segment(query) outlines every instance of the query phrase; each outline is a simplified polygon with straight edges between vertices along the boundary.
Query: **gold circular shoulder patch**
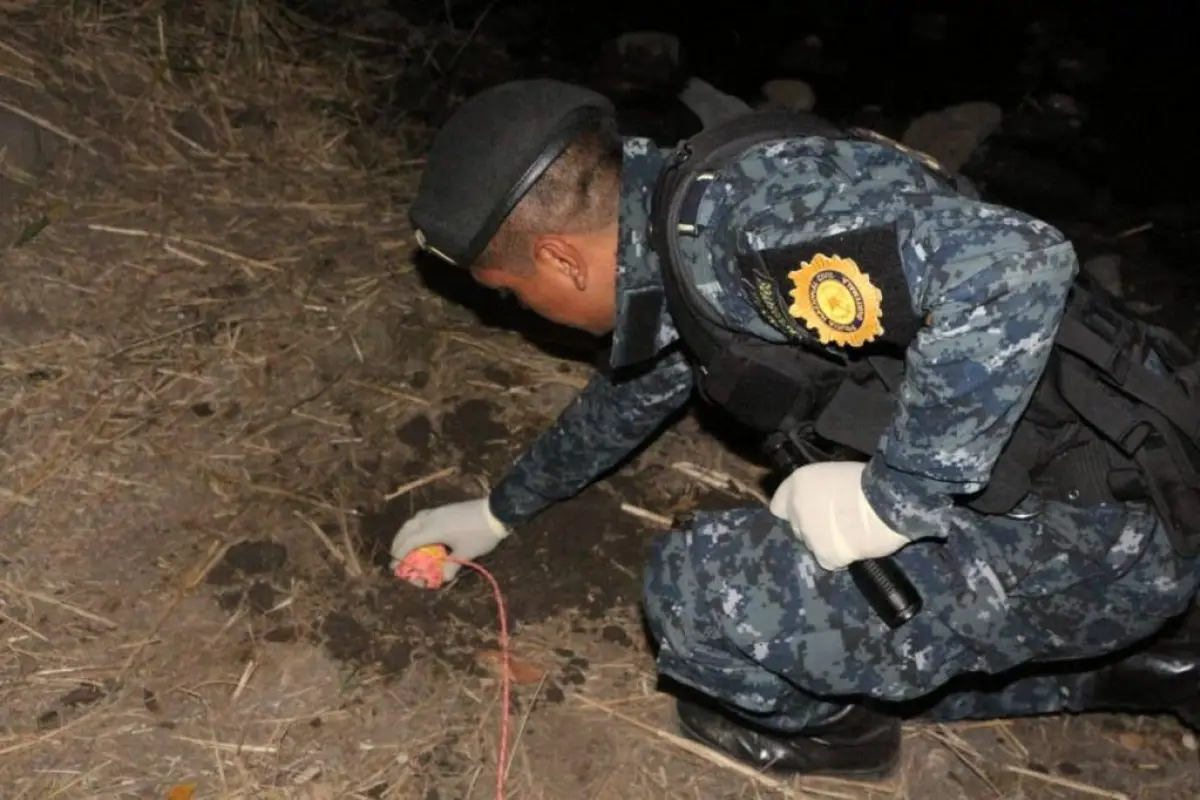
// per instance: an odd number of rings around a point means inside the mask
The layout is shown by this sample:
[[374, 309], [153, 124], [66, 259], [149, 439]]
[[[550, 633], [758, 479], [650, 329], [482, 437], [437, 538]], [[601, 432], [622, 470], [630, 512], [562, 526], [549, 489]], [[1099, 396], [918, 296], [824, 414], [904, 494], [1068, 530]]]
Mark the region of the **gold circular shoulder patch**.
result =
[[882, 320], [882, 293], [852, 259], [818, 254], [810, 261], [801, 263], [800, 268], [787, 274], [795, 287], [789, 292], [793, 302], [788, 312], [817, 333], [822, 344], [833, 344], [849, 347], [859, 347], [873, 340], [883, 333]]

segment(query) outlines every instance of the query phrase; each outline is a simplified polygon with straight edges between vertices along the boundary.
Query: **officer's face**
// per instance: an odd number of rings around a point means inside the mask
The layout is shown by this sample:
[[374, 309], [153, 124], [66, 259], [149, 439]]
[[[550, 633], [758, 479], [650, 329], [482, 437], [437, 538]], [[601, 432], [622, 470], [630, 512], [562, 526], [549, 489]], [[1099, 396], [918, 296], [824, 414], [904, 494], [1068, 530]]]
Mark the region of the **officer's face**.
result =
[[532, 269], [506, 269], [502, 265], [477, 268], [472, 272], [476, 280], [487, 287], [513, 294], [521, 304], [546, 319], [599, 336], [611, 332], [614, 324], [616, 292], [616, 230], [594, 235], [540, 237], [534, 244]]

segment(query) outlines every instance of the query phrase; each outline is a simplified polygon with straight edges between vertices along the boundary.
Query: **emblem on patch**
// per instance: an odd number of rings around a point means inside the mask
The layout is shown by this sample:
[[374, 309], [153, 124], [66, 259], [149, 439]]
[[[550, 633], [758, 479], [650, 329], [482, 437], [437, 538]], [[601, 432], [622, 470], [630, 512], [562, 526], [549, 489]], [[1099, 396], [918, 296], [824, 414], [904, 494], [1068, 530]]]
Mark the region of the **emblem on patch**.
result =
[[852, 259], [818, 254], [809, 261], [801, 263], [800, 269], [787, 273], [794, 287], [789, 293], [793, 301], [789, 313], [817, 333], [821, 343], [850, 347], [859, 347], [873, 340], [883, 333], [882, 320], [882, 293]]

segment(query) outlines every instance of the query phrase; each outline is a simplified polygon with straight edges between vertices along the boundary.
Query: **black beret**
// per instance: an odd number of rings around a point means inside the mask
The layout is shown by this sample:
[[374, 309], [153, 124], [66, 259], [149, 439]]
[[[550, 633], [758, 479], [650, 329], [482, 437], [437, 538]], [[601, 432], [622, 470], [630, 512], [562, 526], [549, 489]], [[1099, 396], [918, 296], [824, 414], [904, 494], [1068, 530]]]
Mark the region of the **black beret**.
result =
[[577, 85], [544, 79], [509, 81], [486, 90], [465, 100], [435, 136], [409, 216], [420, 247], [456, 265], [469, 266], [485, 248], [507, 216], [547, 168], [585, 128], [616, 113], [606, 96]]

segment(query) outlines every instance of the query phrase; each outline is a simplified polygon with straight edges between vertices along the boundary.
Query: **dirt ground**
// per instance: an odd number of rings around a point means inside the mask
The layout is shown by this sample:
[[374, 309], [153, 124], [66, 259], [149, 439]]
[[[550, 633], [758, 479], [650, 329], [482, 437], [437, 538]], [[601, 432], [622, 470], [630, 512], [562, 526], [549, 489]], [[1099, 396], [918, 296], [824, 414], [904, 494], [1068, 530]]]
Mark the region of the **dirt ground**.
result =
[[[0, 217], [0, 453], [4, 478], [0, 491], [0, 798], [482, 798], [494, 796], [498, 705], [496, 610], [488, 583], [471, 573], [449, 592], [428, 592], [396, 582], [386, 572], [385, 545], [407, 514], [436, 503], [479, 495], [588, 378], [587, 349], [443, 275], [421, 276], [403, 214], [421, 165], [397, 144], [356, 125], [361, 68], [325, 40], [315, 56], [304, 43], [318, 37], [269, 7], [251, 3], [113, 9], [32, 2], [0, 2], [9, 24], [0, 37], [0, 106], [36, 126], [53, 168]], [[677, 511], [746, 502], [759, 473], [688, 417], [612, 478], [549, 512], [487, 560], [509, 606], [515, 665], [509, 793], [511, 798], [1069, 798], [1200, 797], [1195, 738], [1170, 721], [1134, 718], [1070, 718], [907, 728], [903, 769], [878, 786], [817, 779], [784, 784], [700, 755], [672, 734], [670, 701], [657, 688], [636, 608], [644, 549]]]

